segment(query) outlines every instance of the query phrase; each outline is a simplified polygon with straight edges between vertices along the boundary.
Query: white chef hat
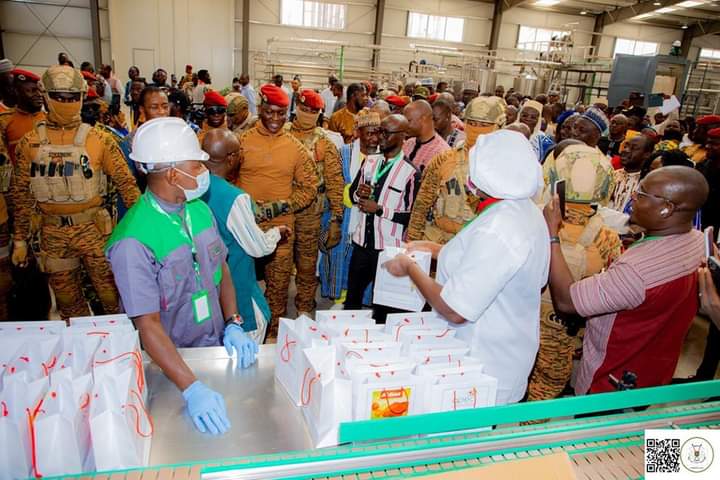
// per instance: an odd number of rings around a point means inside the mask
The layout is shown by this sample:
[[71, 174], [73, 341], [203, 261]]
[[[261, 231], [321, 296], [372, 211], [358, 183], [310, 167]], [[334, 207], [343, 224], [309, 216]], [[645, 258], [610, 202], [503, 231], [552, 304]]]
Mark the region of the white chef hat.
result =
[[474, 146], [469, 151], [469, 177], [474, 186], [485, 193], [495, 198], [502, 199], [528, 199], [535, 196], [539, 188], [543, 183], [542, 170], [535, 153], [530, 143], [523, 134], [509, 130], [500, 130], [493, 133], [479, 136]]

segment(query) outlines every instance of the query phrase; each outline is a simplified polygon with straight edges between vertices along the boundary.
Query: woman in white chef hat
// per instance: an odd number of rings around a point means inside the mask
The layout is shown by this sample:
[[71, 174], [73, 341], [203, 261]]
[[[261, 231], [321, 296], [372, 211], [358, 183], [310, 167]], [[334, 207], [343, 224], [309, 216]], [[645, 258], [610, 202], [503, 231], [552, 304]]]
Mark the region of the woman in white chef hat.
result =
[[502, 130], [479, 137], [469, 155], [470, 159], [468, 189], [479, 198], [477, 217], [466, 225], [450, 242], [443, 246], [430, 242], [414, 242], [408, 245], [409, 250], [428, 250], [437, 260], [437, 281], [426, 275], [407, 255], [400, 255], [382, 265], [394, 276], [409, 276], [436, 312], [458, 330], [456, 336], [471, 345], [471, 355], [481, 360], [485, 367], [485, 373], [498, 379], [497, 405], [516, 402], [523, 398], [539, 344], [539, 318], [541, 290], [547, 282], [550, 256], [549, 234], [541, 212], [532, 200], [543, 183], [541, 167], [529, 142], [520, 132]]

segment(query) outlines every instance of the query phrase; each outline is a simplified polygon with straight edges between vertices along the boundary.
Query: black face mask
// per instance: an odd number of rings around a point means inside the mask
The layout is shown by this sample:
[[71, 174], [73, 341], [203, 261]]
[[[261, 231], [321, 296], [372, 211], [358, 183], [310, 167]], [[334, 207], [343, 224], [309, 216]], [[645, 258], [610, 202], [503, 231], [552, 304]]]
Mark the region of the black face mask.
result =
[[664, 132], [663, 139], [666, 140], [674, 140], [679, 142], [682, 141], [683, 137], [683, 133], [675, 130], [667, 130]]
[[84, 104], [81, 110], [81, 118], [82, 122], [94, 126], [97, 122], [100, 115], [99, 110], [99, 106], [95, 105], [90, 105]]

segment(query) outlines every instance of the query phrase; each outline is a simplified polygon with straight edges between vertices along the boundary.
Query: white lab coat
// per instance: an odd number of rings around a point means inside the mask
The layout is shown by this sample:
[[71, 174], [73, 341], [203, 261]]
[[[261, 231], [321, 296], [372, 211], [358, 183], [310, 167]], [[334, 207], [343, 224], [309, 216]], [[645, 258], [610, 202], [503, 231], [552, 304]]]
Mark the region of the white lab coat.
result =
[[451, 327], [457, 329], [457, 337], [471, 345], [471, 354], [484, 364], [486, 373], [498, 379], [497, 405], [516, 402], [523, 398], [539, 346], [539, 323], [541, 290], [548, 281], [550, 250], [547, 226], [539, 209], [530, 199], [519, 200], [505, 200], [491, 206], [443, 247], [438, 258], [437, 281], [444, 286], [441, 293], [444, 302], [468, 321], [459, 325], [450, 323]]

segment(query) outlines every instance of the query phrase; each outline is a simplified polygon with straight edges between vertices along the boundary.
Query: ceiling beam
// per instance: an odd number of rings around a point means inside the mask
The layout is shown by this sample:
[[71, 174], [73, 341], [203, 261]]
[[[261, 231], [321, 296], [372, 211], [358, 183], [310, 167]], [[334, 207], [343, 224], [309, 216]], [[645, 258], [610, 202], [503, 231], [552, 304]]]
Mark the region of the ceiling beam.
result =
[[[611, 11], [606, 12], [602, 14], [603, 18], [603, 25], [606, 26], [613, 23], [625, 21], [640, 15], [653, 12], [663, 8], [673, 6], [685, 0], [646, 0], [646, 1], [625, 7], [621, 7]], [[654, 5], [654, 3], [659, 3], [662, 5]]]
[[528, 2], [530, 0], [496, 0], [496, 2], [500, 4], [500, 12], [502, 13], [510, 9], [521, 5]]
[[691, 25], [687, 30], [686, 28], [684, 37], [691, 39], [702, 36], [720, 33], [720, 21], [715, 20], [713, 21], [701, 22]]

